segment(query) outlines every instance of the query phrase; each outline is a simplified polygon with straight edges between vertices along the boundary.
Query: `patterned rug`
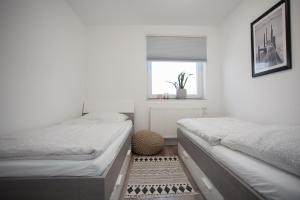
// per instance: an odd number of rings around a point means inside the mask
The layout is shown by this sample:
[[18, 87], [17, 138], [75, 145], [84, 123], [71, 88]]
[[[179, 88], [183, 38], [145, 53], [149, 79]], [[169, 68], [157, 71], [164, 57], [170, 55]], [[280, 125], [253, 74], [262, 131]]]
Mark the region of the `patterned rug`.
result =
[[129, 172], [129, 178], [126, 192], [124, 197], [125, 199], [144, 198], [163, 197], [176, 196], [191, 195], [196, 194], [193, 189], [184, 172], [180, 162], [178, 156], [159, 156], [155, 157], [147, 156], [134, 156], [133, 159], [133, 163]]

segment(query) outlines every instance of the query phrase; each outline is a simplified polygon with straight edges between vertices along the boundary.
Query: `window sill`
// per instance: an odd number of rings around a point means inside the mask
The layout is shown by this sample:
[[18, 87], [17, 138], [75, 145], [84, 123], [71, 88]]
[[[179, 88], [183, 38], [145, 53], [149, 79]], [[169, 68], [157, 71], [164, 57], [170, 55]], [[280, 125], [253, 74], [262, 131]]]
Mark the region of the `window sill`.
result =
[[168, 100], [173, 101], [180, 101], [195, 100], [208, 100], [205, 98], [187, 98], [183, 99], [169, 98], [164, 98], [166, 99], [162, 98], [147, 98], [147, 100], [148, 100], [152, 101], [150, 100], [157, 101], [155, 100], [164, 101], [170, 101]]

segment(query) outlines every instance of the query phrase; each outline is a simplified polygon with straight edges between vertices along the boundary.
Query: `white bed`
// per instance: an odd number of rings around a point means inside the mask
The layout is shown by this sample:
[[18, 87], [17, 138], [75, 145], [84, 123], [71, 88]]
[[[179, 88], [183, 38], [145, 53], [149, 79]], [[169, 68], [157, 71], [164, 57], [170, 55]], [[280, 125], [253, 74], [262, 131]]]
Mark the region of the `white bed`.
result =
[[112, 197], [114, 199], [121, 195], [121, 188], [123, 187], [124, 181], [131, 156], [131, 137], [133, 132], [134, 114], [134, 107], [132, 103], [119, 103], [117, 107], [122, 110], [98, 110], [92, 111], [80, 118], [58, 124], [38, 130], [34, 130], [17, 134], [0, 134], [0, 199], [9, 199], [13, 200], [24, 199], [38, 200], [42, 199], [47, 200], [59, 199], [86, 200], [97, 200], [99, 199], [108, 200]]
[[[300, 199], [300, 177], [294, 175], [264, 162], [260, 160], [247, 155], [238, 151], [232, 150], [226, 147], [221, 145], [221, 141], [217, 146], [214, 142], [213, 146], [210, 142], [208, 142], [212, 140], [204, 140], [199, 133], [199, 129], [194, 126], [188, 130], [188, 127], [179, 125], [179, 129], [181, 133], [193, 143], [197, 146], [203, 150], [209, 155], [222, 164], [240, 178], [247, 184], [265, 198], [270, 200], [281, 199], [292, 200], [296, 200]], [[226, 133], [223, 129], [221, 133]], [[198, 129], [198, 133], [194, 131]]]
[[[118, 135], [117, 137], [102, 154], [94, 159], [82, 160], [45, 160], [41, 159], [35, 160], [6, 160], [0, 161], [0, 177], [22, 177], [45, 176], [97, 176], [101, 175], [109, 164], [113, 161], [123, 144], [126, 140], [131, 131], [132, 127], [132, 122], [128, 120], [124, 126], [122, 126], [122, 129], [118, 130]], [[75, 121], [71, 121], [67, 123], [75, 123]], [[85, 123], [89, 123], [88, 121]]]

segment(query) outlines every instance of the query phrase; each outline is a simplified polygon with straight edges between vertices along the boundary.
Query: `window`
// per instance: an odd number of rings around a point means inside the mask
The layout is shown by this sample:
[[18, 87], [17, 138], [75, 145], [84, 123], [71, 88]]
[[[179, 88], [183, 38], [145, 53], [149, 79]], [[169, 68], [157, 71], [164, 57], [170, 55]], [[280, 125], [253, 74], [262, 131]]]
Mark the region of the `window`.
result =
[[176, 94], [176, 90], [173, 84], [168, 82], [176, 82], [179, 73], [184, 72], [187, 74], [193, 74], [189, 77], [185, 87], [187, 90], [187, 98], [199, 98], [203, 97], [203, 72], [205, 64], [206, 63], [200, 62], [175, 61], [148, 61], [148, 78], [149, 82], [148, 95], [149, 98], [157, 98], [159, 95], [167, 93], [170, 98], [175, 98]]
[[176, 88], [171, 82], [176, 82], [178, 75], [182, 72], [186, 73], [186, 75], [191, 74], [186, 83], [185, 88], [187, 91], [187, 98], [203, 98], [204, 96], [205, 75], [206, 59], [206, 37], [201, 37], [157, 36], [147, 36], [147, 54], [148, 76], [148, 98], [159, 98], [163, 95], [167, 94], [169, 98], [176, 98]]

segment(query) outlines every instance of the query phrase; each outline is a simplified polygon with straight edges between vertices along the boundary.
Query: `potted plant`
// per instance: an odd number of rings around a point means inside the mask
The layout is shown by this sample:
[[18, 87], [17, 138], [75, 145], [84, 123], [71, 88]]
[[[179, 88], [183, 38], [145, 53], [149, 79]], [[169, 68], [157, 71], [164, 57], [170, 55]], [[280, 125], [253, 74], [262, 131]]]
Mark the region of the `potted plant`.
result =
[[179, 99], [185, 99], [187, 94], [187, 92], [185, 88], [185, 86], [189, 77], [190, 76], [194, 74], [188, 74], [187, 76], [185, 72], [181, 72], [178, 76], [178, 81], [174, 82], [169, 82], [169, 81], [167, 82], [173, 84], [176, 90], [176, 98]]

